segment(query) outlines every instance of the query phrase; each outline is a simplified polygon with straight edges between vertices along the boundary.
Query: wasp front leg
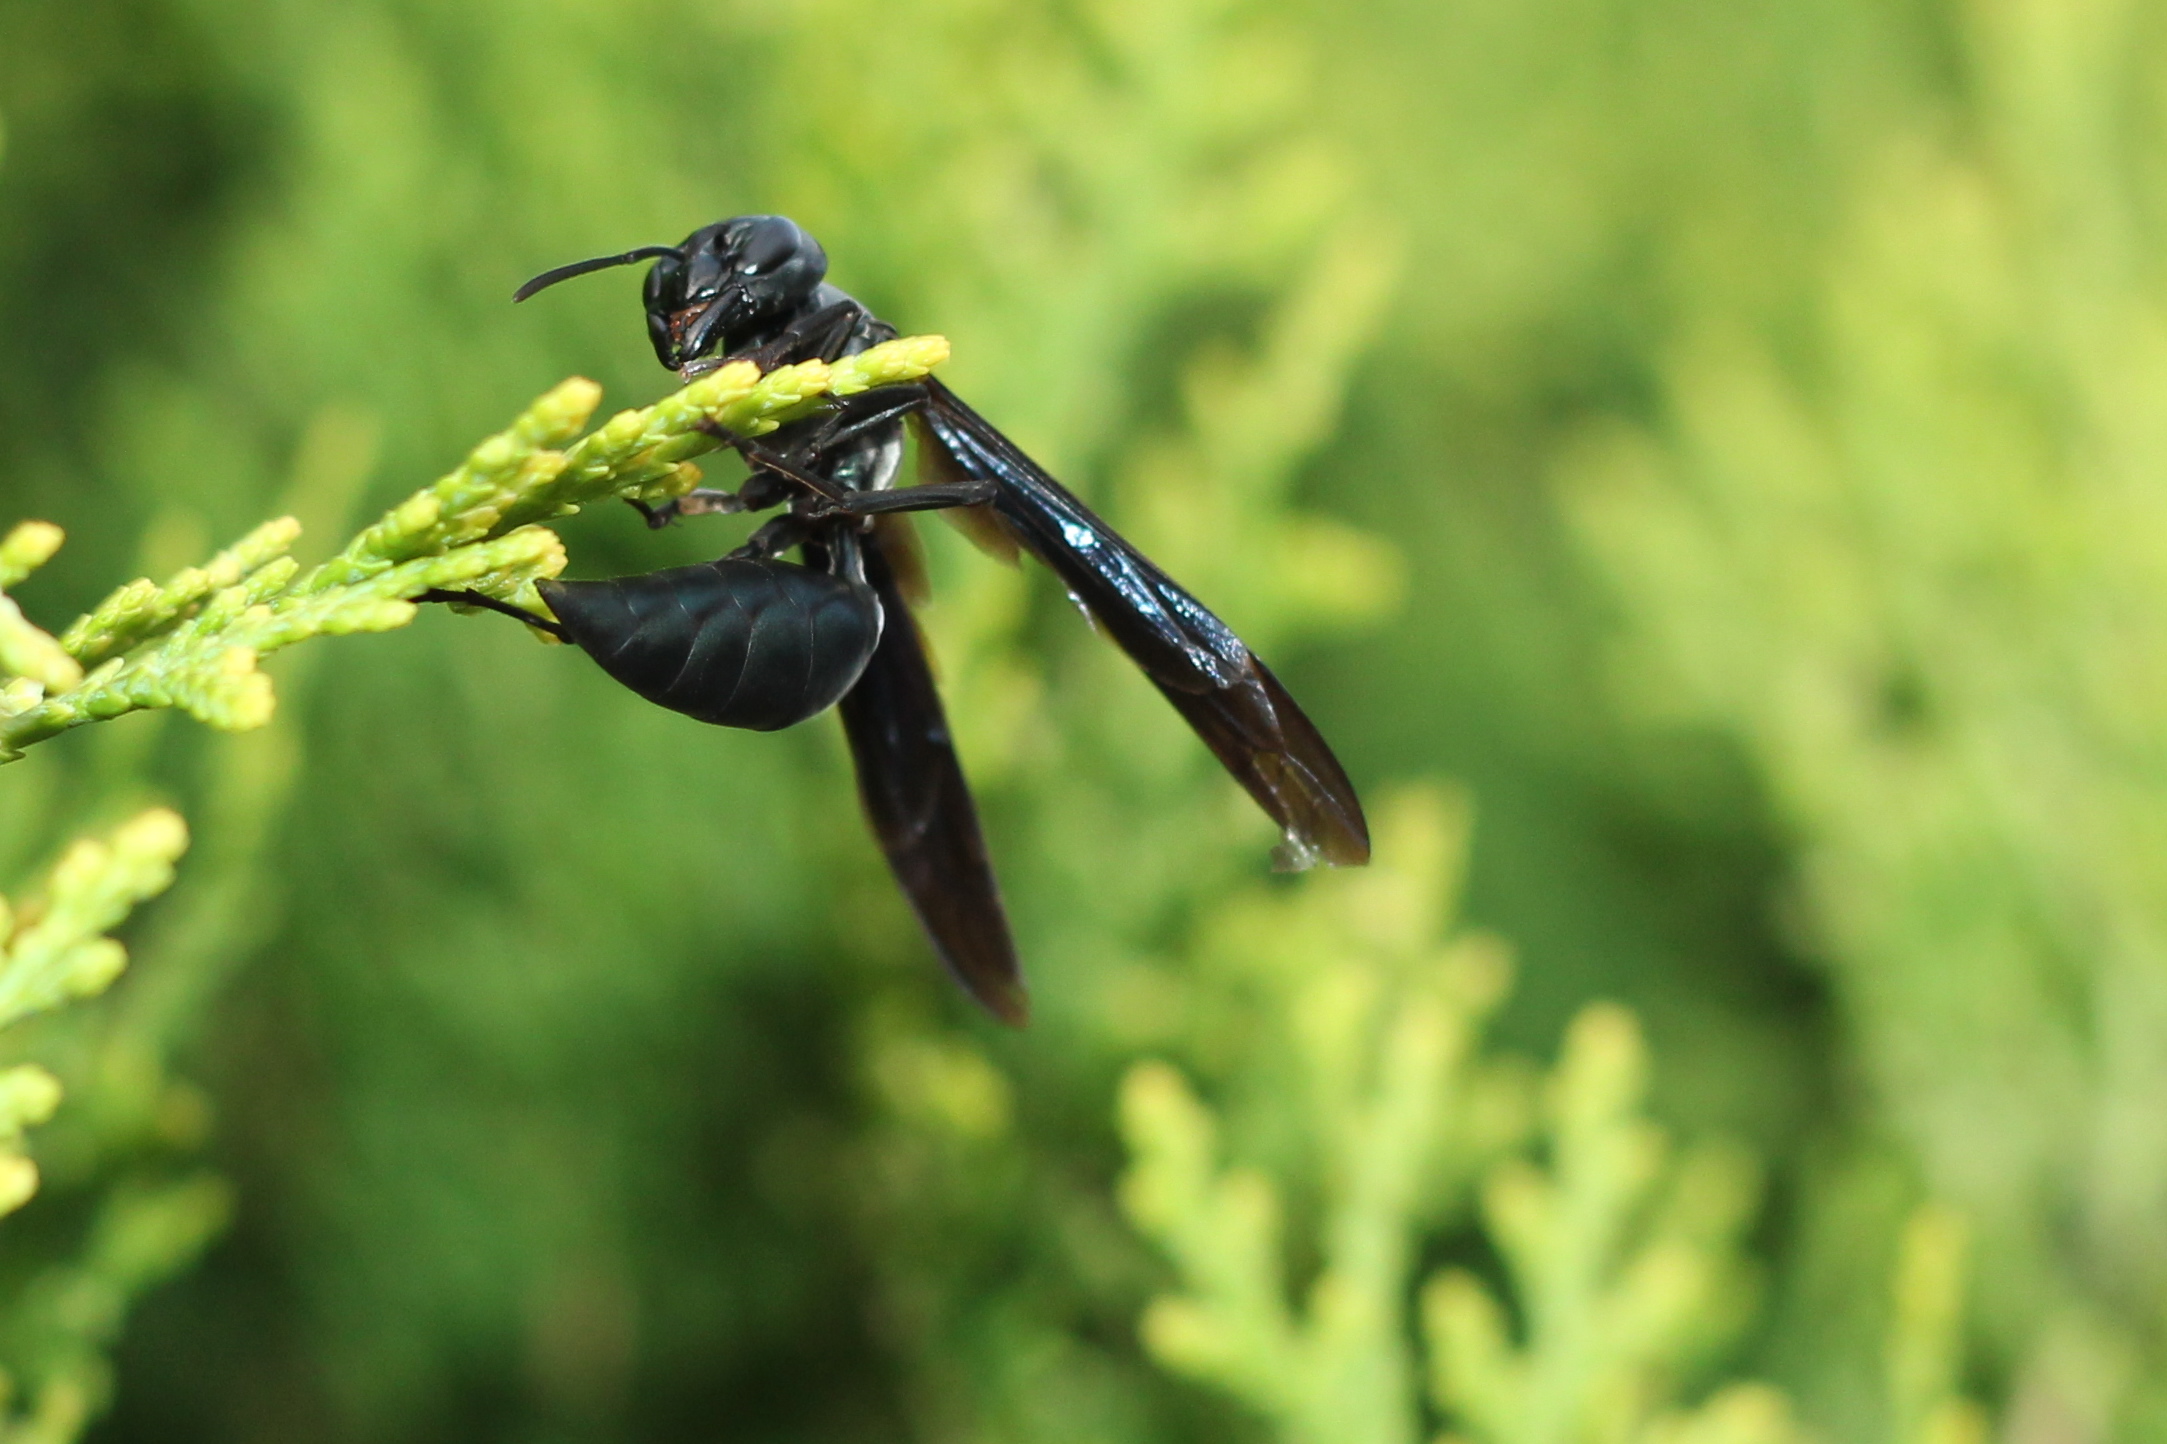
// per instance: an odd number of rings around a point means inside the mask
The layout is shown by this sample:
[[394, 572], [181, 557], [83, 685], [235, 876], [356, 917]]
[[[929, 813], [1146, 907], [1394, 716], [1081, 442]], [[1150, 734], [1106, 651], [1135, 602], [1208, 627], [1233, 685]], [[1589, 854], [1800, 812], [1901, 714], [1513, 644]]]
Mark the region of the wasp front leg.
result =
[[662, 529], [683, 516], [731, 514], [764, 510], [790, 500], [798, 494], [786, 481], [763, 470], [755, 470], [737, 492], [700, 487], [659, 505], [652, 505], [627, 497], [627, 502], [644, 517], [651, 529]]
[[634, 498], [625, 498], [628, 504], [642, 516], [650, 529], [661, 530], [684, 516], [739, 513], [751, 509], [740, 494], [711, 488], [697, 488], [656, 506]]

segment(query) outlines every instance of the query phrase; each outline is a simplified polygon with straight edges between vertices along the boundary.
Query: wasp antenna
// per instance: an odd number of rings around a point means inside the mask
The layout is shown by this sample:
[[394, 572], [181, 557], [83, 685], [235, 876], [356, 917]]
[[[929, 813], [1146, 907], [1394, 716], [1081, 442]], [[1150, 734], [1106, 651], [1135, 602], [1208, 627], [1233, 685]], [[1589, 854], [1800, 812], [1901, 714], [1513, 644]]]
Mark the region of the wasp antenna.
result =
[[563, 265], [537, 275], [518, 288], [513, 298], [515, 304], [558, 282], [596, 271], [663, 257], [683, 257], [681, 248], [673, 246], [643, 246], [617, 255], [593, 258]]

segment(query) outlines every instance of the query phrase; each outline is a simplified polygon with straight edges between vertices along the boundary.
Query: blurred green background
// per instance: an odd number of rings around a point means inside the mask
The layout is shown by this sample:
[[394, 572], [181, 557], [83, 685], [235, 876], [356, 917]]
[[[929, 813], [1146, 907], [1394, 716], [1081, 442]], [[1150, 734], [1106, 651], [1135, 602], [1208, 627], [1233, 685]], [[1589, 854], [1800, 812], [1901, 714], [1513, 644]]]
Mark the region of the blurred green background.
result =
[[[1958, 1381], [2022, 1444], [2167, 1435], [2167, 306], [2167, 10], [2133, 0], [1383, 0], [1357, 8], [1230, 0], [440, 2], [436, 0], [8, 0], [0, 18], [0, 521], [51, 519], [71, 540], [20, 599], [55, 629], [127, 576], [164, 573], [280, 511], [301, 516], [317, 557], [568, 373], [595, 376], [619, 406], [661, 393], [627, 271], [507, 305], [527, 274], [748, 211], [787, 212], [825, 241], [836, 280], [904, 329], [952, 338], [948, 380], [1222, 612], [1288, 679], [1370, 797], [1475, 819], [1458, 914], [1517, 958], [1488, 1048], [1542, 1061], [1591, 999], [1633, 1008], [1653, 1054], [1652, 1114], [1683, 1139], [1724, 1139], [1760, 1162], [1729, 1341], [1670, 1384], [1766, 1378], [1825, 1439], [1915, 1438], [1885, 1394], [1890, 1277], [1905, 1217], [1937, 1200], [1972, 1237]], [[861, 829], [832, 721], [771, 737], [699, 728], [491, 619], [442, 616], [282, 657], [274, 728], [233, 739], [150, 716], [71, 734], [0, 772], [0, 880], [149, 798], [175, 802], [199, 838], [176, 887], [131, 933], [136, 970], [91, 1019], [42, 1038], [74, 1100], [38, 1147], [49, 1190], [0, 1235], [18, 1293], [129, 1180], [210, 1164], [235, 1188], [231, 1227], [117, 1334], [114, 1409], [93, 1437], [119, 1440], [1166, 1440], [1298, 1437], [1137, 1337], [1169, 1266], [1121, 1213], [1117, 1085], [1139, 1058], [1172, 1058], [1229, 1112], [1229, 1149], [1289, 1180], [1291, 1220], [1310, 1218], [1296, 1080], [1258, 1045], [1291, 1016], [1214, 943], [1225, 898], [1299, 899], [1314, 882], [1266, 883], [1269, 831], [1150, 689], [1078, 623], [1044, 574], [1007, 572], [929, 524], [939, 598], [926, 617], [1032, 978], [1038, 1021], [1014, 1036], [979, 1018], [938, 974]], [[736, 531], [595, 513], [565, 526], [576, 575], [612, 575], [714, 555]], [[1466, 1201], [1432, 1209], [1400, 1285], [1442, 1262], [1509, 1274]]]

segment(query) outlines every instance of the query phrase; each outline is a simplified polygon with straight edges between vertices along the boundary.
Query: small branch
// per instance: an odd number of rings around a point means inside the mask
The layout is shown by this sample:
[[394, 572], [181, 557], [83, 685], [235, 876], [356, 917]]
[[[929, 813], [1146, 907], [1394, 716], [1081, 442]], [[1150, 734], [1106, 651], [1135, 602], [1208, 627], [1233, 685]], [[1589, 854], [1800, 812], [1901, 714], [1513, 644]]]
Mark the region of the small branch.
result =
[[[74, 686], [82, 680], [82, 669], [53, 638], [27, 621], [12, 600], [0, 594], [0, 675], [24, 679], [40, 688], [56, 690]], [[21, 523], [0, 540], [0, 590], [15, 585], [51, 557], [64, 539], [61, 529], [47, 523], [34, 521]]]
[[[275, 701], [260, 658], [309, 637], [400, 628], [415, 616], [414, 599], [432, 591], [472, 591], [547, 615], [533, 584], [560, 572], [565, 557], [556, 536], [539, 525], [574, 513], [589, 502], [620, 497], [652, 504], [688, 492], [701, 479], [692, 459], [717, 448], [716, 430], [740, 437], [758, 437], [806, 414], [823, 398], [921, 378], [948, 356], [946, 340], [932, 335], [892, 341], [831, 364], [810, 362], [761, 373], [748, 361], [724, 366], [647, 408], [623, 412], [583, 437], [601, 389], [583, 378], [562, 382], [435, 483], [415, 493], [353, 539], [335, 558], [304, 572], [286, 555], [300, 531], [290, 518], [268, 522], [200, 568], [188, 568], [160, 586], [146, 579], [125, 584], [56, 639], [29, 623], [10, 599], [0, 594], [0, 763], [16, 759], [25, 747], [81, 724], [154, 708], [178, 708], [220, 729], [243, 730], [267, 722]], [[62, 540], [58, 528], [31, 521], [0, 540], [0, 588], [13, 586], [51, 556]]]
[[[104, 839], [84, 839], [71, 846], [56, 865], [37, 902], [18, 911], [0, 897], [0, 1030], [70, 999], [101, 993], [119, 975], [127, 960], [122, 946], [107, 936], [139, 904], [163, 891], [173, 880], [175, 863], [189, 842], [186, 826], [175, 812], [155, 808], [139, 815]], [[25, 1063], [0, 1072], [0, 1215], [15, 1210], [31, 1197], [39, 1182], [36, 1167], [21, 1151], [23, 1130], [48, 1119], [60, 1100], [60, 1085], [44, 1068]]]

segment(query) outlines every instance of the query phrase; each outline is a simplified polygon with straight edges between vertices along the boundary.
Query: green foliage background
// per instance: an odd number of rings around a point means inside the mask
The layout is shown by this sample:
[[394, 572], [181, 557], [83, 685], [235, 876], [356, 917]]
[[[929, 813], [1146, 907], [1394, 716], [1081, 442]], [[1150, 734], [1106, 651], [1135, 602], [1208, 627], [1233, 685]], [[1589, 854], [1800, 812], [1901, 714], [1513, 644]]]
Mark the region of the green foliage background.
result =
[[[282, 657], [274, 725], [231, 738], [152, 714], [80, 731], [0, 770], [0, 872], [11, 894], [71, 837], [167, 800], [198, 839], [175, 888], [129, 932], [134, 969], [111, 995], [8, 1035], [69, 1089], [32, 1145], [47, 1186], [0, 1234], [19, 1397], [61, 1337], [119, 1341], [107, 1439], [829, 1440], [1704, 1439], [1977, 1437], [1961, 1386], [2023, 1442], [2167, 1438], [2167, 928], [2158, 692], [2167, 331], [2160, 272], [2163, 21], [2132, 0], [1460, 0], [1331, 8], [1286, 0], [505, 3], [501, 0], [11, 0], [0, 15], [0, 525], [41, 516], [70, 534], [18, 600], [54, 630], [129, 575], [162, 575], [287, 512], [318, 558], [568, 373], [593, 375], [620, 406], [662, 393], [625, 274], [505, 305], [526, 274], [749, 210], [789, 212], [825, 241], [838, 279], [907, 331], [948, 335], [954, 385], [1104, 509], [1276, 663], [1393, 824], [1377, 881], [1266, 881], [1267, 827], [1043, 576], [1002, 571], [935, 526], [932, 634], [1033, 978], [1038, 1021], [1020, 1036], [985, 1025], [937, 975], [860, 828], [833, 724], [750, 737], [664, 715], [505, 623], [446, 615]], [[115, 1203], [197, 1178], [206, 1160], [232, 1187], [225, 1233], [119, 1329], [120, 1292], [47, 1321]], [[576, 575], [613, 575], [713, 554], [718, 533], [597, 511], [563, 527]], [[201, 1203], [137, 1254], [179, 1260], [209, 1229]]]

